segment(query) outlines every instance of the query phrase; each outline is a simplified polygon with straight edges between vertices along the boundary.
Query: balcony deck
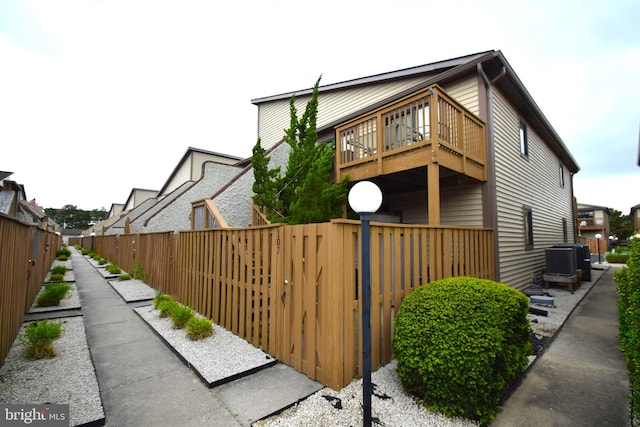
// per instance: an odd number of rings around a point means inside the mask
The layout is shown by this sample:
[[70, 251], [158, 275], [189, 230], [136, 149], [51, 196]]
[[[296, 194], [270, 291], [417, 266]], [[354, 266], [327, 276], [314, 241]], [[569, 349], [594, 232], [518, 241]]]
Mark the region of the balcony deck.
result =
[[450, 97], [437, 84], [427, 88], [368, 114], [355, 119], [336, 128], [336, 168], [338, 181], [347, 175], [354, 181], [400, 172], [431, 164], [438, 164], [451, 170], [482, 181], [486, 181], [485, 123]]

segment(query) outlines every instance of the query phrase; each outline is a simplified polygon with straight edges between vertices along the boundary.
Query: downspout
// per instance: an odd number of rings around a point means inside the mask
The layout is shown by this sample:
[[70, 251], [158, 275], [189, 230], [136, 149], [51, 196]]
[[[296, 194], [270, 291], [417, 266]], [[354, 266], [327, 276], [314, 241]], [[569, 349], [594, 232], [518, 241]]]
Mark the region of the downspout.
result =
[[485, 199], [489, 201], [489, 217], [488, 221], [489, 225], [494, 231], [493, 237], [494, 255], [494, 263], [495, 281], [500, 281], [499, 243], [498, 234], [497, 205], [496, 185], [495, 162], [494, 126], [493, 101], [493, 84], [507, 73], [504, 66], [497, 76], [490, 80], [483, 70], [482, 63], [478, 63], [476, 68], [484, 81], [487, 92], [487, 105], [486, 158], [487, 182], [486, 191], [484, 195]]

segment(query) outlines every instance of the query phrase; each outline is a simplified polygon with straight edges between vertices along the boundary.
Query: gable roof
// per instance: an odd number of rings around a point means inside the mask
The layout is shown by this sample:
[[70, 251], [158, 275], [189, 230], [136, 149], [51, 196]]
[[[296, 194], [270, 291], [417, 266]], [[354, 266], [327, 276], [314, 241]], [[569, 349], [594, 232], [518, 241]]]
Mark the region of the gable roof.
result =
[[[199, 153], [214, 157], [222, 158], [232, 160], [231, 165], [241, 161], [246, 160], [244, 158], [216, 152], [206, 150], [193, 147], [188, 147], [185, 153], [176, 166], [163, 186], [158, 193], [159, 195], [163, 195], [173, 180], [180, 169], [190, 156], [195, 153]], [[194, 177], [190, 177], [195, 181]]]
[[[493, 84], [501, 90], [515, 106], [526, 115], [528, 125], [535, 129], [567, 167], [571, 173], [577, 173], [580, 168], [564, 143], [548, 121], [506, 59], [501, 51], [492, 50], [408, 68], [355, 79], [319, 87], [319, 94], [340, 90], [351, 89], [360, 86], [386, 82], [413, 77], [425, 77], [420, 83], [407, 89], [325, 125], [318, 127], [318, 134], [331, 130], [338, 125], [367, 113], [426, 87], [433, 85], [456, 80], [466, 75], [477, 73], [481, 70], [491, 79], [500, 76]], [[253, 99], [252, 103], [258, 106], [264, 103], [287, 99], [294, 95], [310, 95], [313, 89], [305, 89], [271, 96]]]

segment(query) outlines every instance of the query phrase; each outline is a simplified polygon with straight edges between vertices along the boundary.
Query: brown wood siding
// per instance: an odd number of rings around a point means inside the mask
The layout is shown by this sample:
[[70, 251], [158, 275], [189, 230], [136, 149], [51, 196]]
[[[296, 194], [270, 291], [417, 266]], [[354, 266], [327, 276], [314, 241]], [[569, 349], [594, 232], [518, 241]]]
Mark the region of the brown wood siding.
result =
[[[528, 126], [529, 154], [527, 158], [520, 154], [519, 128], [520, 116], [514, 107], [496, 90], [494, 94], [496, 183], [500, 273], [500, 281], [516, 288], [523, 288], [532, 282], [533, 274], [539, 275], [545, 267], [544, 249], [563, 240], [563, 218], [567, 220], [568, 236], [573, 236], [572, 201], [569, 176], [565, 175], [565, 185], [561, 187], [559, 177], [559, 159], [539, 137], [532, 128]], [[533, 218], [534, 246], [532, 250], [525, 250], [523, 210], [525, 206], [532, 210]], [[568, 169], [565, 165], [565, 174]]]

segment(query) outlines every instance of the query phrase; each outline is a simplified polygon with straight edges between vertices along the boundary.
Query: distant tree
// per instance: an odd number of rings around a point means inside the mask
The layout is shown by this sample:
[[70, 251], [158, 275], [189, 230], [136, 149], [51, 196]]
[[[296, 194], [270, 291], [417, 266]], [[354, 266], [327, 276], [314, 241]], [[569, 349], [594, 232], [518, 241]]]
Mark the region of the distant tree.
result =
[[321, 77], [315, 83], [311, 98], [307, 104], [303, 115], [298, 117], [295, 105], [295, 95], [290, 98], [290, 126], [285, 131], [284, 139], [291, 147], [285, 175], [280, 177], [280, 168], [268, 170], [267, 166], [269, 159], [264, 156], [264, 150], [257, 143], [252, 160], [255, 181], [254, 188], [254, 200], [259, 206], [263, 207], [268, 219], [273, 222], [286, 222], [292, 224], [322, 222], [341, 216], [343, 206], [346, 201], [348, 178], [344, 178], [340, 183], [334, 183], [332, 177], [334, 143], [319, 143], [316, 127], [318, 104], [318, 90]]
[[44, 210], [46, 215], [52, 220], [68, 229], [86, 229], [91, 225], [107, 218], [108, 213], [103, 209], [100, 210], [96, 209], [90, 211], [80, 210], [74, 205], [68, 204], [59, 209], [51, 208], [45, 208]]
[[622, 212], [611, 208], [607, 208], [607, 212], [609, 216], [610, 229], [610, 233], [615, 236], [622, 240], [628, 239], [634, 232], [634, 226], [632, 217], [629, 215], [623, 215]]

